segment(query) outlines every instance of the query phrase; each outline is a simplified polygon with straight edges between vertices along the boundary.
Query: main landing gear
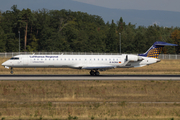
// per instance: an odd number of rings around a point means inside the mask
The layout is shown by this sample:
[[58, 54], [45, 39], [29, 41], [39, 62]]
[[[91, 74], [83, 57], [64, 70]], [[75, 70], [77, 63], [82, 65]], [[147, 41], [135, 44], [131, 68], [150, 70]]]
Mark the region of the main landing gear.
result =
[[11, 67], [11, 69], [10, 73], [13, 74], [13, 67]]
[[96, 76], [100, 75], [99, 71], [97, 70], [93, 71], [95, 70], [91, 70], [90, 73], [90, 75], [94, 76], [95, 74]]

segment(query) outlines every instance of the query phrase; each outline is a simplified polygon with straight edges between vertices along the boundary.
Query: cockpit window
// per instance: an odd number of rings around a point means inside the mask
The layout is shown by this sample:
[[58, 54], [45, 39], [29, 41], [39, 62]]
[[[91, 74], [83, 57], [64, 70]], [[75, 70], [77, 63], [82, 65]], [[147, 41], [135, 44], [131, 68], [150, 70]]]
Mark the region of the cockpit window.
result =
[[17, 57], [13, 57], [9, 60], [19, 60], [19, 58]]

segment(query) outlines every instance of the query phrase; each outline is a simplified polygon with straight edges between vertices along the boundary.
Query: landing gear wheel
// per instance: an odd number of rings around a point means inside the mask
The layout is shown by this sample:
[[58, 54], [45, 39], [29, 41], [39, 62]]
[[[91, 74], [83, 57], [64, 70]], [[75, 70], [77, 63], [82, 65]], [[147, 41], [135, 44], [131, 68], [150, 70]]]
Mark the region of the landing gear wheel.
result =
[[95, 74], [97, 76], [101, 75], [100, 74], [99, 71], [96, 71]]
[[96, 71], [91, 70], [90, 73], [91, 76], [95, 76], [93, 75], [98, 76], [100, 75], [99, 71], [96, 70]]
[[90, 72], [90, 76], [91, 74], [92, 76], [96, 74], [95, 73], [92, 69]]
[[13, 68], [11, 66], [11, 70], [10, 73], [13, 74]]

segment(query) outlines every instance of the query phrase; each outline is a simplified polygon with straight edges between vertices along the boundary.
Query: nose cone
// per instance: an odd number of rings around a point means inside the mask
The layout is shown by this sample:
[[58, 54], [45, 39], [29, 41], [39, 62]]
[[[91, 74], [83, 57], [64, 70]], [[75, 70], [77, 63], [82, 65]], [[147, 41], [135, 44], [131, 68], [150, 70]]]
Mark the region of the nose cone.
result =
[[2, 66], [7, 66], [7, 64], [8, 66], [7, 61], [3, 63], [2, 62]]
[[3, 65], [1, 66], [5, 66], [5, 62], [1, 64]]
[[8, 62], [7, 61], [3, 63], [2, 62], [2, 66], [3, 66], [8, 69], [9, 69]]

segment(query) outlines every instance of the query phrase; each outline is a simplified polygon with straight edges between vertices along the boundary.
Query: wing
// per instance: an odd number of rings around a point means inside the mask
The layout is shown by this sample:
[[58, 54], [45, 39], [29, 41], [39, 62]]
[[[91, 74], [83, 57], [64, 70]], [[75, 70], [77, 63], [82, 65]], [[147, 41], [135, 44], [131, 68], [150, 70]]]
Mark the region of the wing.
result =
[[113, 69], [117, 67], [115, 66], [84, 66], [80, 69], [94, 70], [97, 70], [104, 71], [109, 69]]

